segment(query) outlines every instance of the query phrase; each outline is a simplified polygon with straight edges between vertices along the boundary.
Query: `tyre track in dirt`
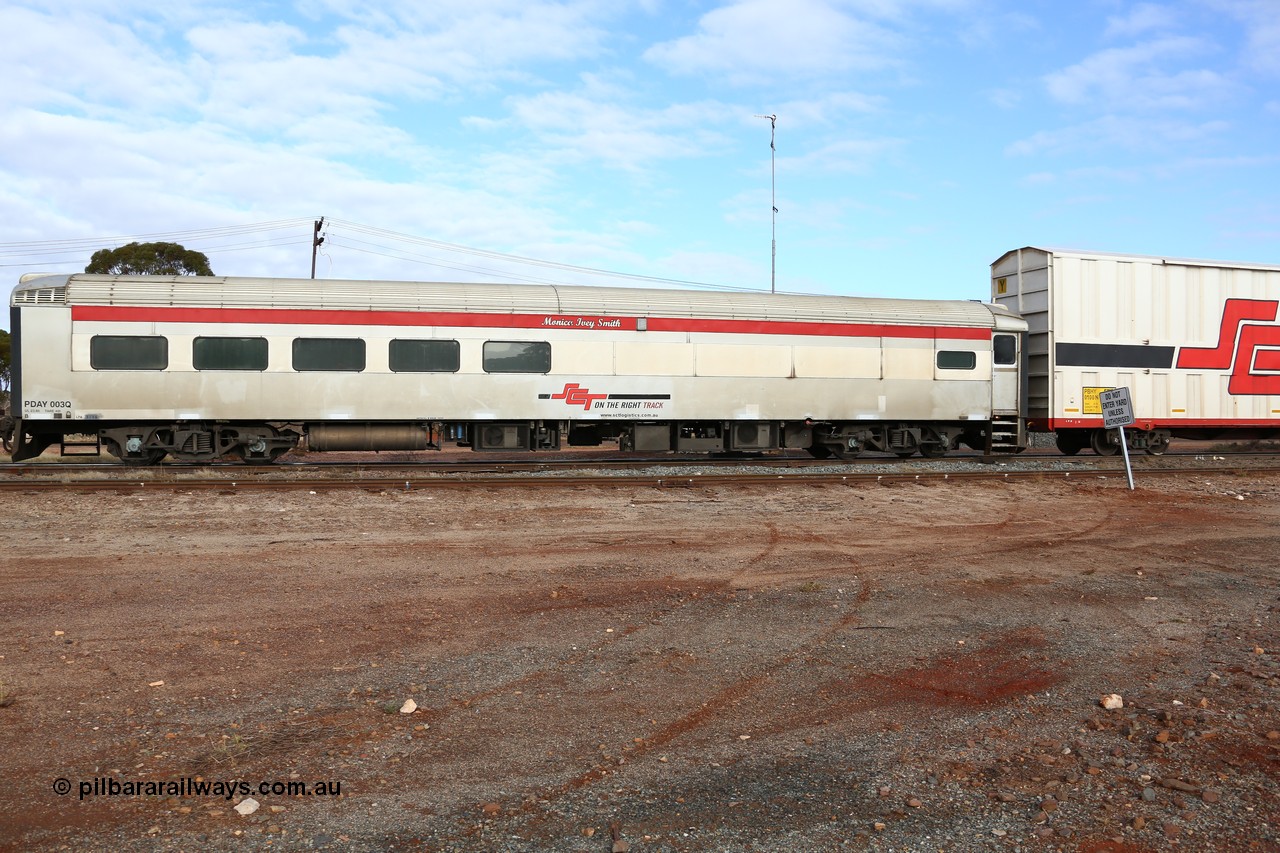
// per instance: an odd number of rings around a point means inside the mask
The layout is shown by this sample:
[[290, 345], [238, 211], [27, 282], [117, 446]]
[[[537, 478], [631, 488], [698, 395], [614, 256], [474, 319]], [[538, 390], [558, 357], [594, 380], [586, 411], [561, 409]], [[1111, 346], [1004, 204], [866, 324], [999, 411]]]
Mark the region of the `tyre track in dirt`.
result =
[[[964, 503], [935, 486], [901, 484], [854, 494], [828, 487], [748, 494], [706, 489], [701, 500], [644, 508], [645, 494], [531, 494], [516, 511], [513, 498], [468, 497], [443, 514], [415, 496], [316, 497], [306, 508], [331, 514], [284, 537], [253, 519], [283, 498], [221, 501], [238, 513], [199, 560], [192, 545], [166, 570], [220, 586], [187, 599], [146, 554], [174, 552], [167, 524], [109, 539], [127, 517], [89, 521], [85, 541], [107, 535], [104, 552], [127, 557], [111, 585], [140, 610], [67, 596], [62, 580], [84, 587], [90, 574], [73, 563], [89, 545], [70, 542], [66, 562], [14, 563], [8, 583], [43, 588], [73, 622], [75, 651], [110, 652], [128, 638], [112, 621], [124, 614], [143, 642], [112, 675], [134, 682], [163, 666], [167, 687], [121, 696], [139, 713], [91, 736], [88, 731], [121, 711], [82, 667], [60, 662], [34, 595], [25, 603], [20, 642], [5, 641], [4, 674], [20, 668], [39, 689], [3, 712], [22, 777], [42, 777], [45, 767], [24, 743], [44, 742], [85, 773], [95, 764], [155, 777], [199, 772], [341, 778], [350, 792], [342, 802], [286, 801], [287, 813], [247, 818], [176, 813], [182, 803], [30, 803], [26, 836], [78, 847], [112, 847], [159, 827], [152, 847], [231, 849], [270, 840], [286, 850], [312, 846], [335, 826], [351, 834], [353, 850], [404, 847], [416, 838], [430, 849], [608, 850], [607, 825], [624, 819], [635, 850], [641, 831], [654, 834], [653, 849], [815, 849], [873, 834], [872, 820], [887, 822], [883, 844], [906, 850], [921, 831], [960, 826], [1010, 829], [1007, 846], [1032, 844], [1030, 820], [1045, 789], [1032, 741], [1072, 738], [1096, 705], [1095, 683], [1113, 673], [1140, 687], [1156, 674], [1167, 697], [1200, 662], [1179, 636], [1140, 631], [1187, 615], [1188, 632], [1208, 618], [1218, 577], [1235, 615], [1200, 655], [1230, 682], [1252, 681], [1254, 703], [1273, 687], [1251, 645], [1272, 646], [1275, 632], [1251, 626], [1259, 611], [1247, 596], [1267, 574], [1231, 573], [1229, 539], [1193, 556], [1160, 538], [1160, 512], [1209, 531], [1235, 516], [1263, 530], [1266, 508], [1230, 503], [1226, 515], [1196, 517], [1189, 500], [1134, 499], [1110, 484], [968, 485]], [[1147, 562], [1182, 567], [1198, 580], [1153, 591], [1123, 567], [1090, 573], [1090, 550], [1111, 539], [1123, 560], [1145, 556]], [[918, 812], [897, 799], [928, 774], [994, 787], [1006, 778], [1021, 799], [1009, 806], [932, 789]], [[1251, 785], [1271, 760], [1264, 741], [1220, 742], [1221, 758], [1241, 764]], [[1102, 757], [1117, 743], [1141, 762], [1140, 742], [1111, 734]], [[218, 748], [219, 733], [240, 732], [245, 754]], [[1009, 775], [995, 749], [1028, 758]], [[382, 523], [390, 530], [377, 544], [356, 538]], [[1091, 826], [1079, 808], [1063, 805], [1077, 829]], [[1269, 787], [1234, 794], [1255, 807]], [[417, 714], [396, 713], [407, 694], [419, 700]], [[1109, 785], [1136, 793], [1121, 767]], [[879, 800], [875, 786], [892, 781], [893, 802]], [[1261, 536], [1241, 541], [1250, 553], [1268, 546]], [[1200, 823], [1169, 811], [1168, 819], [1199, 829]], [[1084, 773], [1058, 749], [1059, 767]], [[147, 501], [148, 525], [162, 508]]]

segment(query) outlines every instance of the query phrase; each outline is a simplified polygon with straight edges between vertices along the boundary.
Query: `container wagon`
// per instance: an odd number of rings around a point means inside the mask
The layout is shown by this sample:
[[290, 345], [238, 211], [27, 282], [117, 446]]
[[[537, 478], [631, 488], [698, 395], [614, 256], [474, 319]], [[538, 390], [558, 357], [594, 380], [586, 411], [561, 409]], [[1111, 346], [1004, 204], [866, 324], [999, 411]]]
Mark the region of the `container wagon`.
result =
[[1125, 434], [1131, 447], [1159, 455], [1173, 437], [1203, 440], [1280, 438], [1280, 266], [1073, 251], [1060, 249], [1027, 247], [1007, 252], [991, 265], [992, 300], [1027, 319], [1025, 396], [1028, 431], [1054, 433], [1059, 449], [1070, 456], [1087, 447], [1104, 456], [1119, 452], [1118, 431], [1104, 429], [1098, 394], [1114, 387], [1130, 388], [1136, 422]]

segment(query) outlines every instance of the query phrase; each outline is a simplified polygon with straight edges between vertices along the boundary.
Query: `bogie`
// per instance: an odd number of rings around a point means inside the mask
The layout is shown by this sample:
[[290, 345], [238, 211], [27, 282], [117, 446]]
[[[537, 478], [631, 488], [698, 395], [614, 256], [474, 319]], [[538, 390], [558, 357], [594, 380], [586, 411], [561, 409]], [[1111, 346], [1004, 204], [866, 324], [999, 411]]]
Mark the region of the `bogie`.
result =
[[296, 433], [281, 431], [269, 425], [243, 425], [183, 423], [162, 425], [110, 427], [100, 430], [99, 434], [105, 447], [125, 464], [138, 465], [154, 465], [169, 456], [178, 461], [188, 463], [207, 463], [223, 458], [237, 458], [253, 464], [270, 463], [296, 445], [298, 438]]
[[1091, 446], [1095, 454], [1102, 456], [1113, 456], [1121, 452], [1117, 431], [1113, 430], [1098, 429], [1093, 431], [1090, 437]]

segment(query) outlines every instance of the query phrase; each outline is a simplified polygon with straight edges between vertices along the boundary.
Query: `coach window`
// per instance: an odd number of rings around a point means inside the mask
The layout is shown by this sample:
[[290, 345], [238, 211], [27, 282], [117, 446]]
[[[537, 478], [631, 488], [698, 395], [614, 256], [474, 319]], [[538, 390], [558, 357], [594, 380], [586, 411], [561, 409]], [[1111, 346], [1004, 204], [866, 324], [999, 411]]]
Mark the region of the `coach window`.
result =
[[460, 349], [459, 342], [455, 340], [429, 340], [395, 339], [390, 342], [389, 359], [389, 366], [392, 372], [458, 372], [460, 365]]
[[995, 365], [1012, 365], [1016, 363], [1017, 355], [1017, 340], [1015, 335], [998, 334], [993, 337], [993, 356]]
[[168, 364], [168, 340], [161, 336], [117, 336], [97, 335], [90, 339], [90, 366], [96, 370], [165, 370]]
[[490, 373], [549, 373], [551, 366], [551, 348], [549, 342], [499, 341], [486, 341], [483, 346], [483, 355], [482, 362], [484, 371]]
[[266, 338], [256, 337], [196, 337], [193, 342], [193, 365], [196, 370], [227, 370], [264, 371], [268, 365], [268, 344]]
[[944, 351], [937, 352], [937, 368], [947, 370], [973, 370], [976, 366], [976, 353], [971, 351]]
[[361, 339], [347, 338], [295, 338], [292, 343], [292, 368], [297, 371], [336, 371], [359, 372], [364, 370], [366, 361], [365, 341]]

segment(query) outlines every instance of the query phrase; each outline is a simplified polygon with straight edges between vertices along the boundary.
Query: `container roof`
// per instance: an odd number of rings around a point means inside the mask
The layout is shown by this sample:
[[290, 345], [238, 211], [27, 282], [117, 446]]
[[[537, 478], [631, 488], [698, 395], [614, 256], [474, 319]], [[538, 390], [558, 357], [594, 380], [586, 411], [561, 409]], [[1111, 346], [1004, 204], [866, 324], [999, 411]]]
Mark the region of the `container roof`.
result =
[[1124, 262], [1139, 262], [1158, 263], [1166, 265], [1212, 267], [1225, 267], [1269, 271], [1280, 271], [1280, 265], [1246, 262], [1183, 258], [1134, 254], [1103, 252], [1057, 247], [1028, 246], [1006, 252], [994, 261], [991, 266], [996, 266], [1010, 256], [1019, 252], [1032, 251], [1040, 252], [1057, 257], [1068, 257], [1082, 259], [1106, 259]]

